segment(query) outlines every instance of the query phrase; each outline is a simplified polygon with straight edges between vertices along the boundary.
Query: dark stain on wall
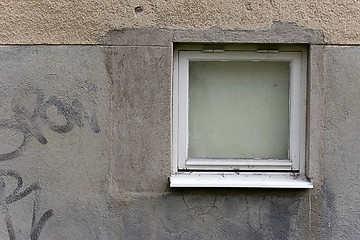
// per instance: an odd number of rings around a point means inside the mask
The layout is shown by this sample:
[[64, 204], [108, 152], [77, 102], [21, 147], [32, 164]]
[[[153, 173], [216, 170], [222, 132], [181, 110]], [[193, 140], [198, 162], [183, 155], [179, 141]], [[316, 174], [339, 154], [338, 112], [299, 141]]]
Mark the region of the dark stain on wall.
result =
[[181, 189], [174, 192], [151, 197], [137, 197], [125, 200], [122, 204], [117, 205], [120, 209], [121, 220], [123, 229], [121, 234], [124, 239], [206, 239], [213, 240], [217, 239], [236, 240], [261, 240], [274, 239], [279, 240], [304, 239], [304, 222], [298, 207], [302, 203], [298, 195], [299, 191], [287, 190], [281, 191], [277, 190], [231, 189], [226, 190], [216, 189]]
[[321, 225], [322, 230], [322, 234], [326, 237], [331, 237], [334, 229], [336, 228], [337, 222], [337, 214], [335, 200], [336, 196], [335, 193], [325, 179], [324, 182], [321, 188], [322, 202], [321, 215], [321, 219], [322, 227]]
[[285, 240], [289, 239], [289, 235], [292, 233], [291, 228], [291, 220], [294, 216], [293, 211], [291, 211], [291, 205], [284, 203], [275, 201], [271, 201], [270, 208], [270, 222], [270, 228], [273, 233], [273, 239], [284, 240]]

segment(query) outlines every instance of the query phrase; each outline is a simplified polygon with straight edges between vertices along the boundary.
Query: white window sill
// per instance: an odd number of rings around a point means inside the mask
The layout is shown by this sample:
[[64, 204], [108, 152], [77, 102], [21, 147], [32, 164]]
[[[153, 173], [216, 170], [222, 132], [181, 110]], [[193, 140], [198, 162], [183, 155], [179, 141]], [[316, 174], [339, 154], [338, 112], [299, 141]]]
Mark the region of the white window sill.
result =
[[234, 173], [195, 172], [190, 173], [186, 172], [173, 174], [170, 178], [170, 187], [219, 187], [254, 188], [302, 188], [304, 189], [309, 188], [313, 188], [313, 182], [304, 175], [295, 175], [287, 173]]

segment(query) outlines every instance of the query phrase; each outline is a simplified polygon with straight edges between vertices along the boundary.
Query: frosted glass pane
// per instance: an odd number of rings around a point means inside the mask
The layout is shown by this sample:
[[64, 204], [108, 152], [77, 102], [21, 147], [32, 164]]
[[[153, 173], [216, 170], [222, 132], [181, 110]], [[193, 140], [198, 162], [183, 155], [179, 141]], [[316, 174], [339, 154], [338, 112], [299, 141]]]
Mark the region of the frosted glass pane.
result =
[[269, 62], [261, 61], [257, 62], [245, 61], [194, 61], [189, 64], [189, 140], [188, 157], [193, 158], [237, 158], [288, 159], [289, 131], [289, 89], [290, 67], [288, 62]]

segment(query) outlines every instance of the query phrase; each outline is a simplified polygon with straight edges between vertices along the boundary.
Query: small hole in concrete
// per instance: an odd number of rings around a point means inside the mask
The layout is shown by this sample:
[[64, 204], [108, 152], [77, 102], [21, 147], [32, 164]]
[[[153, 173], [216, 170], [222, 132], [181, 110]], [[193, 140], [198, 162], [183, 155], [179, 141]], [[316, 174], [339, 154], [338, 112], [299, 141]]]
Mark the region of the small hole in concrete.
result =
[[136, 16], [138, 16], [143, 13], [143, 7], [141, 6], [137, 6], [136, 8], [135, 6], [134, 12]]

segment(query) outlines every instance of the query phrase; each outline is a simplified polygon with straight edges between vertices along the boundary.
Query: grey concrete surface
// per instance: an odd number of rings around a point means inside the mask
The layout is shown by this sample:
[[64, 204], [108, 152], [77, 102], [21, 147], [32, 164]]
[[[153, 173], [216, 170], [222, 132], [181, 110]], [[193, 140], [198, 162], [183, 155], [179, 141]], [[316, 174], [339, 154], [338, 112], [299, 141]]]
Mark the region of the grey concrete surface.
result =
[[[124, 31], [116, 46], [0, 46], [0, 113], [0, 239], [68, 239], [100, 239], [104, 240], [131, 239], [282, 239], [286, 240], [319, 239], [359, 239], [358, 205], [359, 191], [359, 132], [359, 77], [360, 47], [311, 45], [309, 49], [308, 114], [307, 156], [315, 188], [311, 190], [241, 189], [170, 189], [168, 181], [171, 165], [171, 95], [172, 53], [171, 40], [164, 39], [164, 30], [159, 30], [160, 41], [155, 45], [149, 44], [150, 39], [136, 41], [136, 31]], [[219, 41], [215, 32], [213, 38], [208, 41]], [[157, 36], [154, 28], [149, 36]]]
[[101, 216], [105, 217], [106, 205], [98, 198], [103, 198], [108, 191], [109, 153], [109, 133], [110, 111], [109, 78], [104, 64], [105, 56], [101, 47], [65, 47], [35, 46], [33, 47], [0, 47], [0, 85], [1, 89], [0, 102], [0, 184], [0, 204], [2, 210], [0, 214], [0, 239], [31, 239], [56, 239], [96, 239], [99, 231], [109, 225], [101, 220]]
[[360, 87], [360, 71], [359, 67], [360, 59], [360, 47], [327, 47], [324, 65], [326, 73], [325, 104], [325, 120], [323, 166], [323, 173], [325, 182], [322, 190], [324, 197], [324, 206], [322, 212], [324, 218], [322, 224], [324, 235], [331, 236], [331, 239], [358, 239], [360, 236], [359, 206], [360, 176], [358, 173], [360, 166], [359, 158], [360, 154], [360, 148], [359, 144], [360, 134], [360, 123], [359, 119], [360, 115], [360, 110], [359, 105], [360, 99], [360, 95], [359, 91]]

